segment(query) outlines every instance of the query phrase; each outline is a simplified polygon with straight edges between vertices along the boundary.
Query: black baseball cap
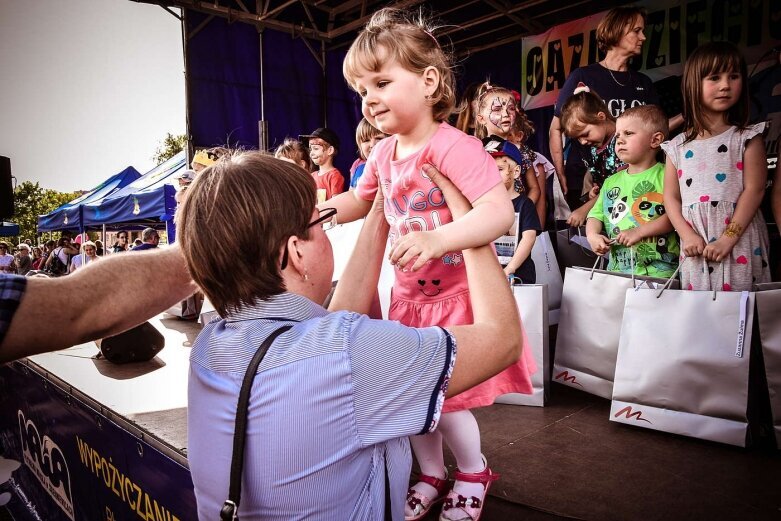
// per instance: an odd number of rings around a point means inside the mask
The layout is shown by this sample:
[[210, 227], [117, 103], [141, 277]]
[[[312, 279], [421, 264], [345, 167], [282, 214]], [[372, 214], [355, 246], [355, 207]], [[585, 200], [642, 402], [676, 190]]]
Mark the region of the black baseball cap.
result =
[[330, 129], [321, 127], [322, 128], [318, 128], [309, 135], [300, 135], [301, 140], [305, 142], [308, 146], [308, 141], [313, 138], [318, 138], [324, 141], [332, 146], [336, 149], [340, 149], [340, 142], [339, 138], [335, 132]]

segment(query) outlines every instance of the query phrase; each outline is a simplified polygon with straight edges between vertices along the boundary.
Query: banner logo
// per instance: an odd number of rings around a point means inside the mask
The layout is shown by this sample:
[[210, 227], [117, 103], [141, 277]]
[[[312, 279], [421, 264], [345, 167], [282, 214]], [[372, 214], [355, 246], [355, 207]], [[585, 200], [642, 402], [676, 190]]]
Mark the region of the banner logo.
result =
[[576, 376], [572, 375], [568, 375], [570, 374], [566, 370], [556, 375], [555, 380], [561, 380], [564, 382], [568, 382], [577, 386], [582, 387], [582, 385], [576, 380]]
[[624, 415], [626, 419], [634, 419], [638, 421], [643, 421], [652, 424], [650, 420], [642, 418], [642, 411], [636, 411], [632, 412], [631, 406], [627, 406], [615, 413], [614, 417], [617, 418], [622, 415]]
[[74, 512], [71, 489], [70, 475], [66, 460], [62, 451], [56, 443], [45, 434], [42, 438], [35, 424], [30, 420], [26, 420], [22, 411], [18, 409], [18, 416], [23, 457], [25, 465], [30, 468], [32, 472], [46, 491], [71, 520], [74, 520]]

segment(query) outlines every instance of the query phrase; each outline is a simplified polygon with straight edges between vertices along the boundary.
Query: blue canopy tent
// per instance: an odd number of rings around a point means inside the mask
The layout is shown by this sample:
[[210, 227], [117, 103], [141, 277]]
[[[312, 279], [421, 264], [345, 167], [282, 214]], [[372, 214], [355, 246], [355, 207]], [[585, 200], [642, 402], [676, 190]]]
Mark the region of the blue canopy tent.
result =
[[80, 232], [84, 230], [82, 219], [82, 209], [83, 205], [102, 199], [122, 189], [142, 176], [134, 167], [130, 166], [109, 178], [92, 190], [46, 214], [38, 217], [38, 232], [61, 230], [76, 230]]
[[84, 227], [95, 227], [105, 225], [121, 225], [125, 227], [136, 225], [153, 227], [161, 223], [165, 224], [169, 242], [173, 242], [175, 238], [173, 219], [176, 208], [175, 191], [176, 176], [187, 166], [186, 153], [182, 151], [137, 179], [120, 190], [103, 199], [84, 205], [83, 210]]

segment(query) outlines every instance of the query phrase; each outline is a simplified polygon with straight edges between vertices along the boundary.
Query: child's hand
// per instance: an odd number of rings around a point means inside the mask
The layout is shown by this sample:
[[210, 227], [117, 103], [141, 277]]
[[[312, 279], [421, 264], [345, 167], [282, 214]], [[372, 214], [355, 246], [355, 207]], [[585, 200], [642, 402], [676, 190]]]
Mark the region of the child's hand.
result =
[[593, 199], [597, 197], [600, 191], [600, 189], [599, 185], [593, 185], [588, 194], [589, 200]]
[[692, 232], [691, 234], [685, 236], [681, 236], [682, 246], [681, 250], [686, 257], [696, 257], [701, 255], [706, 246], [704, 239], [696, 233]]
[[587, 219], [588, 211], [583, 209], [585, 208], [581, 207], [571, 212], [570, 216], [566, 221], [569, 226], [576, 228], [581, 226], [585, 224]]
[[728, 257], [738, 240], [737, 236], [734, 239], [723, 234], [719, 239], [705, 246], [702, 253], [706, 260], [714, 262], [719, 262]]
[[603, 235], [599, 234], [592, 234], [587, 236], [587, 239], [593, 251], [599, 255], [603, 255], [609, 252], [611, 242], [608, 238]]
[[633, 246], [638, 243], [643, 239], [638, 227], [622, 231], [617, 235], [615, 241], [620, 244], [629, 247]]
[[[423, 266], [430, 260], [442, 257], [448, 250], [446, 246], [442, 240], [441, 235], [435, 231], [416, 232], [412, 232], [405, 235], [396, 240], [390, 252], [389, 257], [391, 263], [406, 271], [416, 271]], [[417, 258], [411, 266], [407, 265], [417, 257]]]

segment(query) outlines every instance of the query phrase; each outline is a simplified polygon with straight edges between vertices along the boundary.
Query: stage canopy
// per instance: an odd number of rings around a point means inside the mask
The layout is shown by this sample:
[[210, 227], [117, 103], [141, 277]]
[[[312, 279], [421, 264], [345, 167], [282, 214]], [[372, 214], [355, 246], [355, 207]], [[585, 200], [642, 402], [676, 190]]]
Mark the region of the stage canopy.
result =
[[122, 189], [101, 200], [85, 205], [83, 211], [83, 220], [86, 228], [95, 228], [105, 225], [110, 226], [131, 225], [158, 226], [171, 224], [176, 209], [175, 192], [176, 177], [187, 165], [185, 152], [183, 151], [157, 166]]
[[83, 230], [82, 215], [83, 205], [105, 198], [127, 186], [142, 175], [134, 168], [130, 166], [109, 178], [92, 190], [46, 214], [38, 217], [38, 232], [62, 230]]

